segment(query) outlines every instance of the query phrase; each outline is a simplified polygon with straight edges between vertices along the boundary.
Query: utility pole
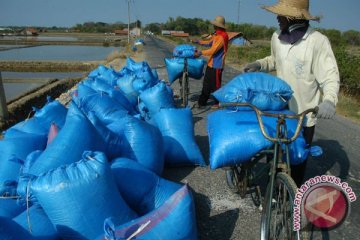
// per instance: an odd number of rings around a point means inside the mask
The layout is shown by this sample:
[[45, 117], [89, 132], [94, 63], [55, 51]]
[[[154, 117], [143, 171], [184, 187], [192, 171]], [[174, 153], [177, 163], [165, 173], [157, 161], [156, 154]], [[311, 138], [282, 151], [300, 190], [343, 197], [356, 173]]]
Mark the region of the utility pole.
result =
[[1, 122], [8, 119], [8, 112], [6, 100], [5, 95], [5, 93], [2, 80], [1, 71], [0, 73], [0, 122]]
[[130, 43], [130, 0], [128, 0], [128, 43]]

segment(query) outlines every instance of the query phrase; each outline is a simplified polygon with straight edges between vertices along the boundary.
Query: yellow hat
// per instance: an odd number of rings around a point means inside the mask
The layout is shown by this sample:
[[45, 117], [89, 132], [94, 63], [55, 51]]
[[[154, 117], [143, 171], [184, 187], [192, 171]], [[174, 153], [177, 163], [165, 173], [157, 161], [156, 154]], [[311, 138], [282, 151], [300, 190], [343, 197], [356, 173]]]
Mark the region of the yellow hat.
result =
[[262, 8], [278, 15], [292, 18], [296, 19], [315, 20], [317, 21], [321, 18], [317, 16], [312, 16], [309, 12], [309, 0], [278, 0], [280, 1], [276, 4], [271, 6], [263, 6]]
[[226, 29], [225, 24], [225, 18], [222, 16], [216, 16], [214, 20], [210, 21], [213, 25], [221, 28]]

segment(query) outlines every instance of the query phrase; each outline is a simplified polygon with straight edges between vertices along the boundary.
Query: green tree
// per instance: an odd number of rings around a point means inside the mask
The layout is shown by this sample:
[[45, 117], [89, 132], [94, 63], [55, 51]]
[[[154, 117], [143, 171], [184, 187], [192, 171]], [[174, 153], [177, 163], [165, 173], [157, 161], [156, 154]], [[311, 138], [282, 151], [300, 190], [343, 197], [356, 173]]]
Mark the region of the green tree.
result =
[[160, 34], [161, 30], [161, 25], [157, 23], [150, 23], [152, 24], [148, 24], [144, 29], [146, 31], [150, 31], [154, 33], [155, 34]]
[[350, 30], [345, 32], [342, 34], [342, 36], [347, 43], [351, 45], [355, 45], [359, 46], [360, 44], [360, 32], [354, 30]]

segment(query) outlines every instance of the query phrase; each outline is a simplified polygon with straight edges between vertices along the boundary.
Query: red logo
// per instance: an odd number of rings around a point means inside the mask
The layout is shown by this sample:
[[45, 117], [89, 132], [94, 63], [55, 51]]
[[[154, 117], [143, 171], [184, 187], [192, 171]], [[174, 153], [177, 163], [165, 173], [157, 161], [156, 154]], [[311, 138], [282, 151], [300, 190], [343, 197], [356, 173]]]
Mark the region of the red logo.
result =
[[315, 187], [310, 189], [304, 201], [304, 212], [307, 219], [313, 224], [317, 227], [322, 228], [330, 228], [335, 227], [340, 224], [346, 217], [348, 213], [349, 209], [349, 204], [347, 199], [344, 193], [334, 185], [318, 185]]

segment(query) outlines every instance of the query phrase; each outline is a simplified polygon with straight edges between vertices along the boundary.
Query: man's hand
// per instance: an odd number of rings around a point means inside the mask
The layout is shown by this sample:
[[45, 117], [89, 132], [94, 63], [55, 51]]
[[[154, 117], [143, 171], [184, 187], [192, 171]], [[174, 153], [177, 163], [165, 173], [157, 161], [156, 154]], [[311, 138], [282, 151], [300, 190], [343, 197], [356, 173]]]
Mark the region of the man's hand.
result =
[[192, 43], [199, 44], [199, 40], [197, 39], [193, 39], [189, 41]]
[[197, 49], [194, 53], [194, 57], [197, 58], [201, 56], [202, 54], [202, 52], [198, 50]]
[[336, 111], [335, 104], [328, 100], [326, 100], [320, 104], [318, 105], [319, 109], [317, 115], [318, 118], [329, 119], [333, 118], [335, 114]]
[[243, 72], [255, 72], [260, 71], [261, 67], [261, 64], [259, 62], [255, 61], [255, 62], [250, 63], [246, 65], [243, 69]]

